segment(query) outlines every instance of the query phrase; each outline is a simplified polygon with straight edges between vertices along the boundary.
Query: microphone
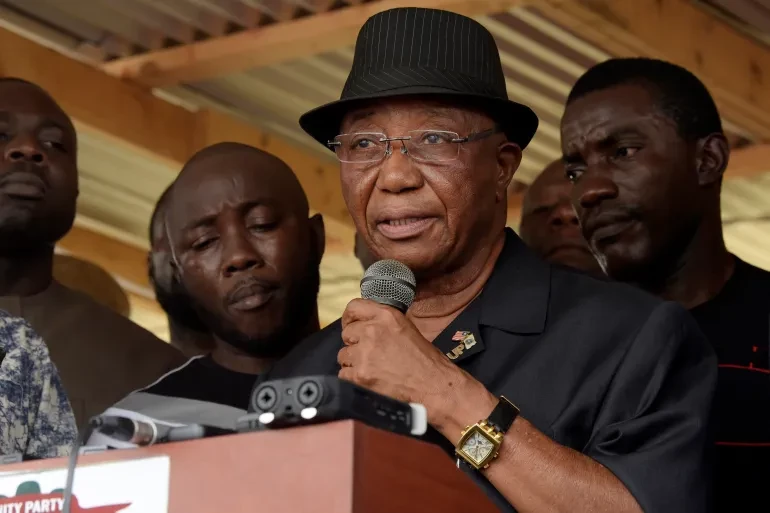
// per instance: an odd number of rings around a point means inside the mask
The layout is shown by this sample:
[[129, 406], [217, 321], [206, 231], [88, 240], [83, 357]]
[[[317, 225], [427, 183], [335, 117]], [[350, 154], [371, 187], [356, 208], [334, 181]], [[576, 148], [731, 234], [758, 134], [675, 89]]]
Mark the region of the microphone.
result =
[[114, 440], [141, 447], [160, 443], [164, 443], [193, 440], [236, 433], [235, 430], [199, 424], [169, 425], [154, 422], [150, 417], [142, 420], [116, 415], [102, 415], [95, 418], [93, 426], [100, 434], [110, 437]]
[[365, 272], [360, 284], [362, 298], [372, 300], [379, 303], [391, 306], [404, 313], [408, 310], [415, 298], [416, 280], [412, 271], [404, 264], [396, 260], [387, 259], [375, 262]]
[[154, 444], [164, 435], [170, 430], [168, 426], [159, 426], [153, 422], [133, 419], [126, 417], [107, 415], [103, 415], [95, 418], [94, 429], [103, 434], [121, 442], [133, 444], [140, 447]]

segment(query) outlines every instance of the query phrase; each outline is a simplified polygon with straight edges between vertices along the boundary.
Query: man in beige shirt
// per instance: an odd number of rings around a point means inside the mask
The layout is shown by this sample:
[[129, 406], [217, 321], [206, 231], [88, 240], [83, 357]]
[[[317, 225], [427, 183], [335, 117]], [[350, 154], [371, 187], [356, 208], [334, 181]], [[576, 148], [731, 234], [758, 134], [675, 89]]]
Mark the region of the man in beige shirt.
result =
[[0, 309], [26, 319], [47, 344], [53, 361], [58, 369], [79, 425], [89, 417], [100, 413], [130, 392], [147, 384], [185, 360], [180, 353], [142, 328], [91, 299], [60, 284], [52, 278], [53, 256], [55, 243], [67, 233], [73, 224], [78, 190], [76, 134], [72, 122], [50, 95], [36, 85], [18, 79], [0, 78], [0, 233]]

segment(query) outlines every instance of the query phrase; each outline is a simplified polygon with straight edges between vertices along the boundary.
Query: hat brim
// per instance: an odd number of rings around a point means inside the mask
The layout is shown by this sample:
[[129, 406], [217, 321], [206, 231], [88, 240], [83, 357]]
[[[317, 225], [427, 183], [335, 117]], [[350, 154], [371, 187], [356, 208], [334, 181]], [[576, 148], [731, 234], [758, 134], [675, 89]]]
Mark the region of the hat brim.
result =
[[431, 96], [442, 97], [474, 106], [483, 110], [499, 125], [509, 140], [524, 149], [534, 137], [539, 121], [536, 115], [529, 107], [507, 99], [496, 98], [474, 93], [460, 92], [446, 88], [431, 86], [408, 86], [380, 92], [369, 95], [335, 101], [316, 108], [302, 115], [299, 120], [300, 127], [317, 141], [333, 151], [328, 145], [340, 132], [340, 128], [345, 115], [358, 106], [379, 99], [409, 96]]

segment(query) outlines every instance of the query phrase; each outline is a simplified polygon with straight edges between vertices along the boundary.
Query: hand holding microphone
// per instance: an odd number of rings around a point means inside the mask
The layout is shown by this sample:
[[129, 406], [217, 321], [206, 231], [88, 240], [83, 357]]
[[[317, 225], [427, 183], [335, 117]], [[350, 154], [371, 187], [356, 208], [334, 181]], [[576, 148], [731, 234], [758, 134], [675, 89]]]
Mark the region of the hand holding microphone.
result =
[[449, 361], [430, 341], [426, 340], [415, 326], [404, 314], [413, 301], [415, 293], [415, 279], [413, 273], [405, 265], [393, 260], [382, 260], [370, 266], [361, 282], [362, 299], [354, 299], [347, 306], [342, 316], [342, 339], [345, 346], [338, 352], [338, 362], [342, 368], [339, 372], [340, 378], [401, 401], [422, 404], [427, 407], [429, 420], [432, 424], [443, 410], [448, 407], [446, 389], [458, 385], [464, 378], [465, 373]]

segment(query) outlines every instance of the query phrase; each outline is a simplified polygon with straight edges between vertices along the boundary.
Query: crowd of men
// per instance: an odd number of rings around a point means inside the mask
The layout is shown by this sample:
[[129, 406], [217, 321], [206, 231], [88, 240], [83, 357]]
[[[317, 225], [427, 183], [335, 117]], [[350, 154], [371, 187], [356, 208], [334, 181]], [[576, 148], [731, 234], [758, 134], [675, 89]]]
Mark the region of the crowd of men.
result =
[[[171, 345], [52, 278], [54, 246], [73, 225], [78, 192], [76, 135], [72, 122], [46, 91], [21, 79], [0, 79], [0, 311], [0, 454], [20, 453], [37, 458], [66, 455], [87, 418], [106, 412], [173, 425], [196, 423], [229, 428], [247, 411], [252, 387], [265, 379], [328, 373], [397, 399], [426, 405], [430, 427], [423, 440], [441, 446], [502, 511], [683, 512], [761, 511], [770, 471], [770, 274], [739, 259], [725, 248], [720, 215], [720, 190], [730, 151], [713, 98], [693, 73], [667, 62], [642, 58], [612, 59], [591, 68], [573, 85], [561, 126], [563, 159], [549, 165], [526, 190], [519, 236], [506, 226], [507, 191], [539, 122], [530, 107], [509, 100], [494, 38], [479, 23], [459, 15], [430, 9], [402, 8], [372, 16], [360, 31], [352, 69], [340, 99], [303, 115], [300, 126], [339, 158], [341, 188], [356, 229], [355, 254], [365, 268], [378, 259], [398, 259], [416, 274], [416, 299], [406, 313], [362, 298], [350, 302], [339, 320], [320, 330], [316, 305], [325, 237], [322, 217], [310, 214], [307, 197], [293, 171], [273, 155], [243, 144], [221, 143], [195, 153], [158, 201], [150, 223], [148, 269], [157, 299], [169, 317]], [[490, 458], [477, 462], [460, 435], [471, 425], [492, 436]], [[129, 447], [96, 432], [88, 443]], [[422, 23], [438, 14], [446, 23]], [[468, 39], [451, 36], [458, 26]]]

